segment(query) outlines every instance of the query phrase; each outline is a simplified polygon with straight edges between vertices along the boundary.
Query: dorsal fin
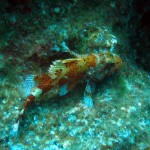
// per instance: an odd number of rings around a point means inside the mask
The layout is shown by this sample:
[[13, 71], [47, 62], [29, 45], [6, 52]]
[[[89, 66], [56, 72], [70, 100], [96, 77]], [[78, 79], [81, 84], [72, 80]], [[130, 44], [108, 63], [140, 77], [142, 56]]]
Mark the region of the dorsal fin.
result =
[[57, 60], [52, 62], [54, 63], [51, 65], [50, 66], [48, 70], [48, 72], [50, 76], [52, 79], [56, 79], [58, 75], [58, 74], [63, 73], [61, 72], [67, 69], [64, 63], [62, 63], [62, 60]]
[[57, 71], [55, 70], [65, 69], [66, 67], [64, 63], [63, 64], [62, 60], [57, 60], [53, 61], [53, 62], [52, 66], [51, 64], [48, 70], [49, 73], [52, 74], [50, 73]]
[[81, 58], [70, 58], [72, 59], [58, 60], [53, 61], [53, 62], [52, 66], [51, 64], [48, 70], [48, 72], [51, 78], [54, 79], [56, 78], [58, 74], [60, 74], [65, 75], [69, 69], [67, 66], [67, 64], [72, 63], [78, 62], [80, 59]]

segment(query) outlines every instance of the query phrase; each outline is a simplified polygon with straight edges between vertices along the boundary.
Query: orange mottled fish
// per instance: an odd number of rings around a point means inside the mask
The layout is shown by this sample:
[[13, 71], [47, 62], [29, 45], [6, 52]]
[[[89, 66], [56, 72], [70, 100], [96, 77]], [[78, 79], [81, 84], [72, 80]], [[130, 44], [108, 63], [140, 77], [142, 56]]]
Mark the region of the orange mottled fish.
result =
[[81, 55], [76, 58], [67, 59], [63, 60], [55, 60], [52, 65], [51, 64], [47, 74], [40, 75], [35, 77], [35, 81], [36, 81], [40, 84], [32, 90], [30, 95], [27, 98], [24, 104], [23, 108], [18, 116], [13, 128], [13, 132], [18, 132], [19, 122], [24, 113], [24, 112], [29, 105], [38, 97], [43, 94], [56, 88], [65, 86], [65, 87], [67, 91], [71, 90], [74, 86], [85, 78], [88, 78], [102, 80], [103, 78], [108, 76], [119, 70], [121, 66], [122, 62], [122, 61], [119, 56], [116, 55], [105, 51], [98, 54], [94, 54], [94, 53], [91, 54]]

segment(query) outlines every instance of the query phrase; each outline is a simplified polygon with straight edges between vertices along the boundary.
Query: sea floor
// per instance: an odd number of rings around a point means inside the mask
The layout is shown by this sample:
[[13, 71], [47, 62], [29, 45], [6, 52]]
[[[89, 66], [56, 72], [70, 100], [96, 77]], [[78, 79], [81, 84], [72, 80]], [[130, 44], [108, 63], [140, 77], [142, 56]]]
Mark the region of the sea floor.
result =
[[[0, 46], [0, 112], [0, 149], [13, 150], [30, 150], [34, 149], [39, 150], [99, 150], [112, 149], [116, 150], [123, 149], [138, 150], [136, 149], [145, 150], [150, 149], [150, 74], [146, 72], [136, 64], [129, 54], [130, 47], [127, 44], [127, 40], [123, 30], [115, 34], [111, 30], [111, 24], [106, 24], [104, 28], [104, 23], [100, 16], [99, 21], [97, 21], [98, 16], [91, 10], [93, 18], [89, 18], [88, 11], [85, 16], [86, 10], [81, 10], [81, 15], [77, 18], [77, 12], [76, 16], [75, 20], [72, 15], [65, 17], [61, 20], [43, 20], [43, 25], [38, 28], [31, 25], [31, 32], [24, 24], [20, 30], [21, 22], [10, 22], [11, 26], [10, 30], [3, 32], [3, 39]], [[119, 55], [123, 62], [121, 69], [116, 73], [102, 81], [94, 82], [95, 89], [92, 94], [93, 108], [89, 107], [83, 102], [86, 83], [79, 84], [70, 92], [66, 95], [53, 97], [48, 93], [40, 98], [27, 109], [20, 123], [18, 134], [13, 136], [11, 133], [12, 127], [23, 105], [25, 99], [35, 84], [32, 76], [46, 72], [51, 62], [61, 58], [69, 58], [70, 54], [64, 52], [68, 47], [77, 53], [82, 54], [93, 52], [97, 52], [105, 50]], [[117, 44], [113, 45], [106, 45], [105, 40], [117, 39]], [[32, 18], [36, 14], [32, 14], [33, 16], [26, 16], [26, 25], [31, 23]], [[12, 15], [5, 14], [5, 19], [12, 21]], [[98, 44], [92, 45], [96, 37], [100, 40]], [[20, 15], [12, 14], [17, 17], [18, 21], [23, 14]], [[29, 33], [24, 32], [29, 31]]]

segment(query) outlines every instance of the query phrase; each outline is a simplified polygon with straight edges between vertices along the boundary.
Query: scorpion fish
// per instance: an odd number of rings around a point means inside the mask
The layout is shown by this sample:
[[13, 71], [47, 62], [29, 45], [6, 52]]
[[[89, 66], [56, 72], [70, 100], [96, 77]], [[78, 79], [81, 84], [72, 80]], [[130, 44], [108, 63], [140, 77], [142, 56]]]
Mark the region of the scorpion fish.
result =
[[47, 74], [43, 74], [41, 75], [35, 76], [35, 81], [38, 81], [39, 84], [32, 90], [30, 95], [26, 99], [22, 109], [19, 114], [13, 127], [13, 132], [17, 132], [18, 130], [20, 120], [28, 106], [32, 103], [41, 95], [56, 88], [61, 87], [65, 87], [67, 92], [66, 93], [72, 89], [77, 84], [85, 79], [95, 80], [95, 79], [100, 81], [101, 80], [106, 77], [109, 76], [120, 69], [122, 62], [121, 58], [115, 54], [112, 53], [107, 51], [102, 51], [104, 52], [93, 54], [95, 53], [83, 55], [77, 55], [77, 57], [69, 59], [59, 60], [55, 60], [49, 68]]

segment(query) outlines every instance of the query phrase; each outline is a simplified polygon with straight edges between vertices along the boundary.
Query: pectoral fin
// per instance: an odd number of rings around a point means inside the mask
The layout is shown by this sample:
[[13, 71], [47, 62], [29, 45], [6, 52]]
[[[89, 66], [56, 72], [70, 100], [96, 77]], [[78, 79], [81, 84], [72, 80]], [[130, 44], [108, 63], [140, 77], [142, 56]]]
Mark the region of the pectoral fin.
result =
[[59, 95], [62, 96], [66, 95], [68, 92], [68, 85], [67, 84], [63, 84], [65, 85], [61, 86], [60, 90]]
[[[93, 87], [93, 83], [91, 83], [88, 79], [87, 83], [84, 93], [84, 97], [83, 102], [84, 100], [84, 105], [90, 108], [94, 107], [93, 106], [92, 92], [94, 91]], [[92, 89], [91, 87], [92, 84]]]
[[74, 88], [80, 81], [75, 82], [77, 83], [72, 83], [68, 84], [68, 83], [61, 86], [59, 91], [59, 95], [62, 96], [66, 95], [66, 94]]

